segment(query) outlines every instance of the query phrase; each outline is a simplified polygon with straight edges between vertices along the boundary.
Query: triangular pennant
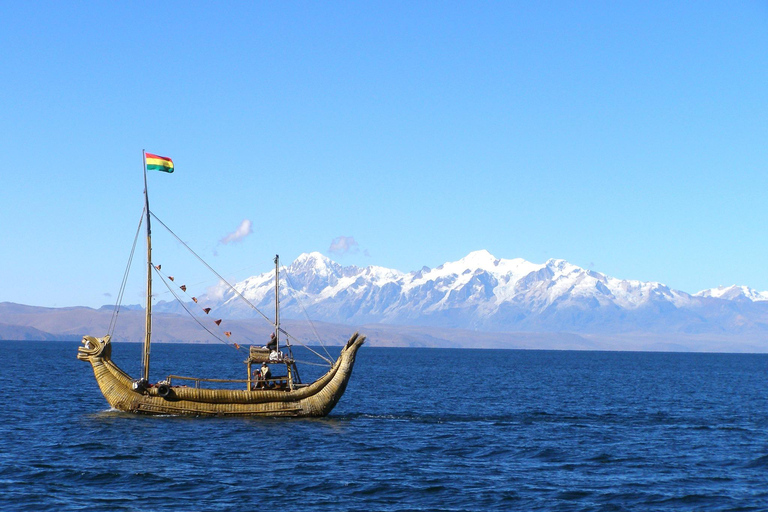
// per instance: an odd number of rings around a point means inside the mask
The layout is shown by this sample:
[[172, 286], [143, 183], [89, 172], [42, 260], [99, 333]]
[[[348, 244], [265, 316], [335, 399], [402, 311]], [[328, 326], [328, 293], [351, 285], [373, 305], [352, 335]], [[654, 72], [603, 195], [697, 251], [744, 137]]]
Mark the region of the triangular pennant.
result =
[[222, 321], [222, 319], [219, 319], [215, 321], [216, 325], [220, 325]]
[[186, 292], [186, 285], [183, 285], [179, 288], [183, 291]]
[[161, 271], [161, 265], [159, 264], [154, 267], [159, 271], [160, 269]]
[[235, 347], [238, 351], [241, 348], [239, 344], [235, 343], [234, 344]]
[[196, 297], [192, 297], [193, 302], [198, 303], [198, 299]]
[[231, 331], [226, 331], [224, 332], [225, 336], [230, 337], [231, 337]]
[[204, 314], [209, 314], [209, 313], [211, 310], [211, 308], [205, 308], [202, 310], [206, 313]]
[[171, 281], [174, 281], [174, 277], [172, 276], [168, 276]]

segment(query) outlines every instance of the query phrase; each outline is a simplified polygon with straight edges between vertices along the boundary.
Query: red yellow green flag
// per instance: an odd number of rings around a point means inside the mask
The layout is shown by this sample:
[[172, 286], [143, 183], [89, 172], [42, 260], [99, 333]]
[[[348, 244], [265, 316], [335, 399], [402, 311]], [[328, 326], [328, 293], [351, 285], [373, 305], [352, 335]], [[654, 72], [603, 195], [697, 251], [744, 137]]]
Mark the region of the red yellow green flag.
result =
[[146, 161], [146, 166], [147, 170], [157, 170], [170, 173], [174, 173], [174, 165], [172, 159], [167, 157], [160, 156], [149, 153], [145, 153]]

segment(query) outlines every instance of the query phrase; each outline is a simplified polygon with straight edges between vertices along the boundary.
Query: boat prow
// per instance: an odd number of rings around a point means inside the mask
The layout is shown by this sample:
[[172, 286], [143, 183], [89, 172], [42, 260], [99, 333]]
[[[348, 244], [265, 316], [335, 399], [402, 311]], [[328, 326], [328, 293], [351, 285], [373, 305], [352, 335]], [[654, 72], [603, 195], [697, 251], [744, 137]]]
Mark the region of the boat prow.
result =
[[327, 373], [312, 383], [292, 390], [268, 389], [206, 389], [194, 387], [162, 385], [150, 386], [133, 379], [111, 360], [112, 341], [109, 336], [100, 338], [85, 336], [77, 356], [79, 360], [91, 362], [98, 385], [111, 407], [121, 411], [145, 414], [209, 416], [273, 416], [318, 417], [327, 415], [334, 407], [344, 392], [352, 372], [357, 351], [365, 341], [365, 337], [356, 332], [344, 346], [338, 358]]

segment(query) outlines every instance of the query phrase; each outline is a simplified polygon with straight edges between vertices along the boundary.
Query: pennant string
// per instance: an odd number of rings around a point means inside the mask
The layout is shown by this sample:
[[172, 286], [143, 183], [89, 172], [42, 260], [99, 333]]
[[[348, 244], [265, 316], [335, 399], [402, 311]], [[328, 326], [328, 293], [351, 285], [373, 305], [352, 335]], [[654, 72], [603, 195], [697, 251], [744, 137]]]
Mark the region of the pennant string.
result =
[[[163, 280], [169, 290], [192, 318], [215, 338], [227, 345], [233, 346], [237, 350], [241, 349], [241, 345], [234, 343], [230, 344], [225, 340], [215, 334], [202, 324], [195, 315], [191, 313], [185, 304], [169, 285], [165, 278], [171, 281], [175, 281], [173, 276], [165, 276], [161, 271], [161, 265], [157, 265], [153, 267]], [[232, 335], [232, 331], [224, 331], [225, 338], [230, 338]], [[182, 285], [178, 288], [186, 294], [187, 290], [186, 285]], [[223, 320], [222, 319], [218, 319], [213, 322], [220, 327]], [[205, 314], [209, 314], [212, 308], [208, 307], [209, 308], [202, 308]], [[199, 300], [195, 297], [191, 297], [192, 301], [197, 304], [199, 304]]]
[[165, 278], [160, 271], [157, 271], [163, 281], [168, 289], [174, 296], [181, 305], [194, 320], [205, 330], [212, 336], [228, 346], [230, 345], [227, 341], [223, 339], [214, 333], [207, 327], [201, 323], [197, 317], [191, 313], [184, 302], [180, 298], [167, 282]]

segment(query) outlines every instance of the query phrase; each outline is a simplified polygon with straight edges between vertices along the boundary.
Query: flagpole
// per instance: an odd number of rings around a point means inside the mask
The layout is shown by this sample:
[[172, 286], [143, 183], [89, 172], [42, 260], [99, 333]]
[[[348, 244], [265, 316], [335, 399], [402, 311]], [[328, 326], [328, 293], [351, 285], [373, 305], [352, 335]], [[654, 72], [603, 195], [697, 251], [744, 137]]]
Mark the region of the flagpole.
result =
[[142, 361], [143, 365], [143, 379], [148, 382], [149, 374], [150, 349], [151, 331], [152, 324], [151, 319], [152, 297], [152, 272], [151, 239], [150, 214], [149, 208], [146, 165], [146, 152], [142, 149], [143, 159], [143, 167], [145, 190], [144, 188], [146, 220], [147, 244], [147, 288], [146, 311], [146, 320], [144, 345]]

